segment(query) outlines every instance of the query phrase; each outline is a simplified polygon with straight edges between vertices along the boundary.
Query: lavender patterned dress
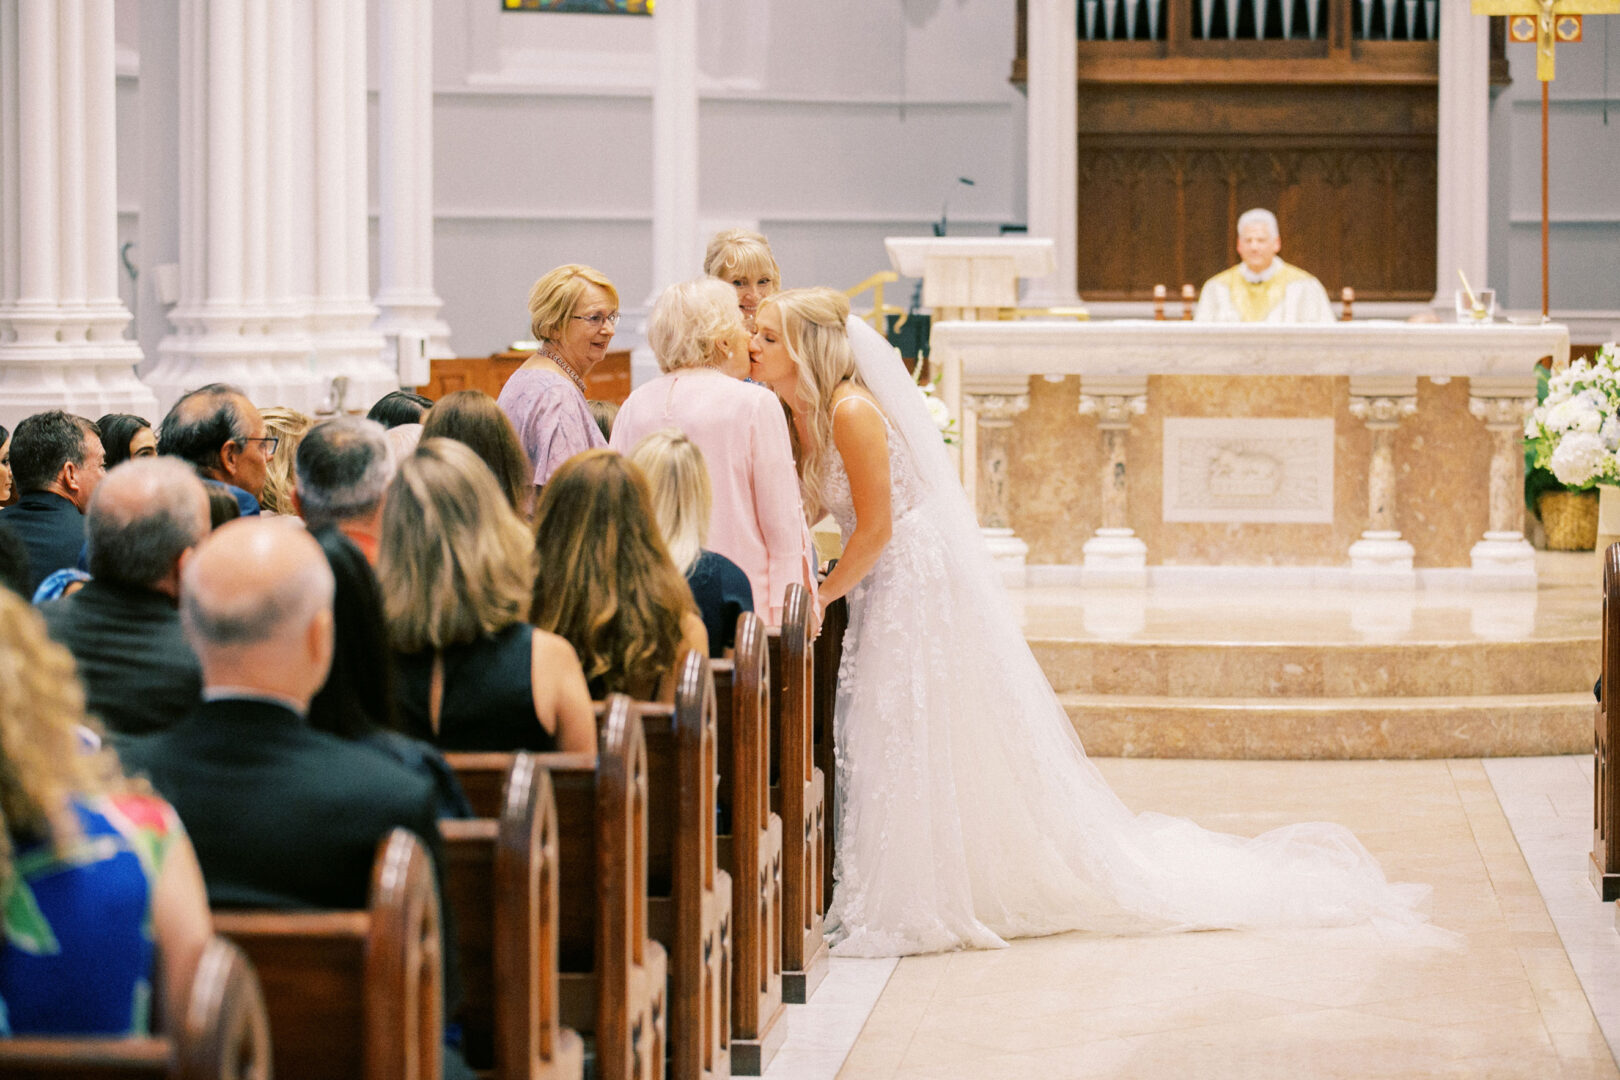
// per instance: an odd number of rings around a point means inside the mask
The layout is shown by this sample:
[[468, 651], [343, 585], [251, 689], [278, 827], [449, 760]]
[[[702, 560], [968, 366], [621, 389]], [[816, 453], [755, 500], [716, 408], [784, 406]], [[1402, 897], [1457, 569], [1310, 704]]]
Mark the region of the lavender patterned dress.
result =
[[607, 445], [579, 390], [564, 376], [539, 368], [522, 368], [510, 375], [496, 401], [511, 422], [534, 468], [534, 485], [542, 487], [565, 460], [581, 452]]

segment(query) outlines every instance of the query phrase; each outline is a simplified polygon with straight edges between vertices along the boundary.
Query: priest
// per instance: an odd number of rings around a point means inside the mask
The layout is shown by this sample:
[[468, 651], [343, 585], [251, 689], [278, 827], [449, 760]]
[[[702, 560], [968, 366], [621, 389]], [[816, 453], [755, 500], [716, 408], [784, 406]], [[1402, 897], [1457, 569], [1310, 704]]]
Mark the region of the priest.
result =
[[1197, 320], [1224, 322], [1279, 322], [1296, 323], [1333, 322], [1333, 315], [1326, 290], [1313, 275], [1280, 259], [1280, 233], [1275, 215], [1269, 210], [1257, 208], [1243, 213], [1237, 223], [1237, 251], [1242, 261], [1208, 280], [1203, 286], [1195, 314]]

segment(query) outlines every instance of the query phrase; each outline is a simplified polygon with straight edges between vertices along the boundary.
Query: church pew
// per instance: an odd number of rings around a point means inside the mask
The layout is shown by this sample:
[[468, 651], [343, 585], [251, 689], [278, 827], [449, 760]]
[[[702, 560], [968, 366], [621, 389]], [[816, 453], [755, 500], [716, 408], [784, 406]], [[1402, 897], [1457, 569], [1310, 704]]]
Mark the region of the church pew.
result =
[[56, 1037], [0, 1038], [0, 1075], [12, 1080], [57, 1080], [70, 1077], [85, 1080], [265, 1080], [270, 1076], [271, 1047], [265, 1005], [254, 969], [242, 950], [217, 936], [206, 945], [194, 977], [186, 1015], [167, 1026], [173, 1033], [134, 1038]]
[[711, 660], [721, 767], [718, 793], [725, 830], [717, 832], [717, 863], [731, 874], [733, 888], [732, 1069], [738, 1075], [761, 1075], [768, 1066], [788, 1034], [782, 992], [782, 822], [770, 809], [769, 754], [769, 670], [765, 625], [757, 615], [747, 612], [738, 617], [734, 660]]
[[[835, 729], [834, 720], [837, 685], [842, 656], [843, 639], [850, 618], [847, 598], [841, 597], [825, 607], [820, 632], [814, 643], [813, 750], [815, 763], [826, 778], [826, 803], [829, 808], [836, 805]], [[833, 870], [835, 855], [836, 815], [829, 810], [825, 816], [825, 834], [823, 840], [823, 911], [830, 909], [834, 884]]]
[[440, 919], [431, 858], [418, 838], [404, 829], [396, 829], [379, 844], [367, 910], [312, 912], [243, 910], [215, 911], [215, 930], [243, 949], [257, 970], [268, 1012], [275, 1074], [300, 1080], [435, 1080], [442, 1075], [443, 1018]]
[[455, 916], [463, 1001], [457, 1017], [463, 1029], [463, 1046], [469, 1063], [480, 1069], [493, 1064], [495, 1080], [578, 1080], [583, 1074], [583, 1043], [578, 1034], [559, 1024], [557, 960], [558, 938], [558, 889], [556, 812], [549, 773], [528, 754], [514, 755], [504, 783], [500, 818], [442, 821], [446, 903]]
[[[549, 771], [555, 801], [559, 908], [557, 957], [559, 1022], [584, 1035], [594, 1052], [595, 1076], [603, 1080], [660, 1080], [664, 1076], [668, 960], [664, 948], [647, 934], [647, 759], [644, 732], [629, 698], [615, 694], [598, 707], [598, 754], [533, 754], [534, 762]], [[514, 755], [499, 753], [446, 754], [476, 814], [491, 816], [499, 813], [502, 786]]]
[[771, 707], [770, 745], [774, 751], [772, 805], [783, 823], [783, 1000], [796, 1004], [807, 1002], [827, 972], [828, 954], [823, 934], [824, 900], [825, 830], [828, 806], [826, 773], [813, 762], [812, 729], [813, 666], [810, 635], [811, 599], [803, 586], [796, 583], [787, 586], [781, 628], [770, 635]]
[[1613, 757], [1620, 744], [1620, 544], [1612, 544], [1606, 552], [1603, 563], [1601, 637], [1601, 670], [1594, 722], [1594, 820], [1593, 848], [1588, 868], [1591, 881], [1605, 903], [1620, 898], [1620, 771]]
[[707, 656], [691, 650], [680, 659], [674, 705], [635, 702], [646, 740], [648, 768], [648, 924], [651, 937], [664, 945], [669, 957], [668, 1041], [674, 1080], [708, 1080], [730, 1076], [730, 1026], [732, 986], [732, 883], [730, 875], [718, 869], [716, 855], [716, 791], [718, 776], [718, 748], [713, 686]]

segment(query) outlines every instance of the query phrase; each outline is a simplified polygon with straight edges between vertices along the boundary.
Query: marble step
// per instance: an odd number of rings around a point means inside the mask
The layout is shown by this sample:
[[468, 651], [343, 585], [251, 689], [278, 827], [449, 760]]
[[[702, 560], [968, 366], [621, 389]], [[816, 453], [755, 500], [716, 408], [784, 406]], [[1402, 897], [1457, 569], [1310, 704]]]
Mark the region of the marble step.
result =
[[1064, 692], [1058, 695], [1090, 756], [1237, 759], [1456, 758], [1591, 753], [1593, 742], [1594, 702], [1589, 685], [1584, 692], [1481, 695], [1458, 697], [1192, 697]]
[[1216, 698], [1358, 698], [1375, 697], [1416, 698], [1458, 696], [1588, 693], [1600, 669], [1601, 641], [1593, 634], [1508, 641], [1410, 641], [1386, 643], [1315, 641], [1296, 643], [1233, 641], [1218, 642], [1144, 641], [1111, 642], [1032, 635], [1029, 645], [1058, 693]]

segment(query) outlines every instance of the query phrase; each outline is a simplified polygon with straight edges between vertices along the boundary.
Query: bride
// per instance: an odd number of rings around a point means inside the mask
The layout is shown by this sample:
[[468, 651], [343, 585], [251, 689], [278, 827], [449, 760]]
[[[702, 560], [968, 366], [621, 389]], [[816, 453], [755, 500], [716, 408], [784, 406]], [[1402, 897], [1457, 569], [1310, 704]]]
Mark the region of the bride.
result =
[[815, 288], [776, 293], [759, 307], [752, 376], [774, 388], [793, 415], [804, 498], [813, 518], [830, 511], [844, 536], [844, 554], [819, 588], [823, 603], [848, 595], [850, 607], [834, 720], [838, 785], [834, 896], [827, 920], [835, 956], [887, 956], [1006, 945], [1006, 939], [1080, 929], [1114, 931], [1340, 926], [1365, 922], [1416, 931], [1426, 920], [1414, 910], [1428, 886], [1389, 884], [1375, 860], [1346, 828], [1322, 822], [1282, 827], [1252, 839], [1211, 832], [1185, 819], [1128, 810], [1088, 760], [1010, 610], [937, 431], [897, 353], [832, 290]]

